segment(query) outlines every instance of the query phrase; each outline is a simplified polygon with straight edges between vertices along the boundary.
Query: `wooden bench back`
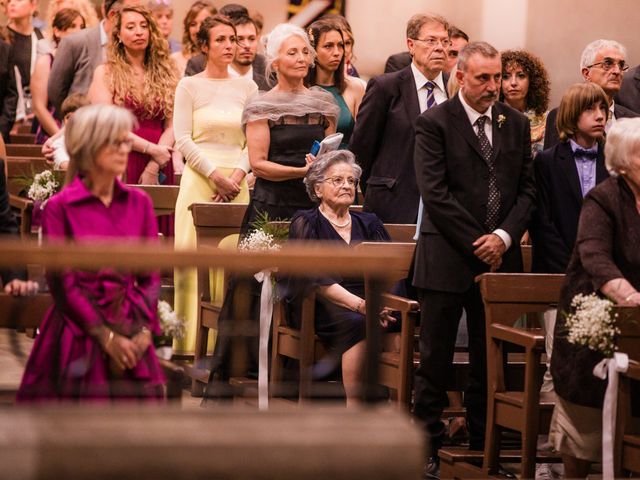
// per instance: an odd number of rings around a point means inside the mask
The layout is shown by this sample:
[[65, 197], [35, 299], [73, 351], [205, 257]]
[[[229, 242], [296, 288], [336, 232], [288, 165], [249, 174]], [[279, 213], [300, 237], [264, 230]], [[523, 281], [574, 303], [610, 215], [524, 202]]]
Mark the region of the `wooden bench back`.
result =
[[407, 266], [401, 269], [394, 271], [389, 280], [396, 281], [406, 278], [411, 266], [412, 261], [415, 248], [415, 244], [410, 242], [393, 242], [364, 242], [356, 246], [356, 249], [362, 249], [373, 253], [377, 252], [384, 253], [392, 252], [401, 255], [404, 259], [403, 263]]
[[35, 134], [26, 132], [28, 133], [14, 133], [10, 134], [11, 144], [15, 144], [35, 145], [36, 136]]
[[500, 273], [487, 273], [479, 276], [478, 280], [484, 304], [487, 324], [496, 323], [511, 325], [523, 314], [534, 312], [543, 312], [556, 306], [560, 296], [560, 292], [564, 279], [564, 275], [558, 274], [534, 274], [522, 273], [518, 274]]
[[9, 156], [6, 161], [7, 167], [7, 189], [10, 194], [17, 195], [25, 189], [24, 181], [33, 178], [35, 174], [40, 173], [50, 167], [45, 162], [44, 158], [26, 157], [17, 157]]
[[222, 238], [228, 235], [239, 233], [248, 204], [216, 203], [194, 203], [189, 207], [191, 211], [196, 231], [198, 246], [216, 246]]
[[18, 297], [1, 293], [0, 296], [0, 328], [38, 328], [46, 312], [53, 302], [50, 294], [42, 293], [28, 297]]
[[618, 351], [627, 354], [629, 358], [636, 361], [640, 361], [640, 307], [621, 307], [614, 307], [614, 312], [618, 314], [618, 319], [617, 323], [621, 331], [617, 339]]
[[42, 151], [42, 145], [14, 144], [6, 144], [6, 150], [7, 156], [12, 157], [10, 156], [29, 157], [44, 158]]
[[180, 187], [177, 185], [143, 185], [131, 184], [128, 186], [144, 191], [151, 198], [156, 216], [169, 215], [174, 213], [177, 199]]

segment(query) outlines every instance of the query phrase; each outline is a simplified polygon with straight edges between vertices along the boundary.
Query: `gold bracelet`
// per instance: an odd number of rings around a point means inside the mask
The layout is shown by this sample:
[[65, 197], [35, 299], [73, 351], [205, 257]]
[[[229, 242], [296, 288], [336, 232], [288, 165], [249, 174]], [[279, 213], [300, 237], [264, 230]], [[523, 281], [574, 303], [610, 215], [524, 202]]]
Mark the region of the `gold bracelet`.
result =
[[115, 335], [113, 330], [111, 330], [110, 329], [109, 334], [107, 341], [105, 343], [104, 349], [106, 352], [110, 344], [113, 340], [114, 336]]
[[151, 336], [151, 331], [145, 326], [143, 326], [140, 331], [139, 333], [143, 333], [143, 334]]
[[146, 154], [148, 149], [150, 145], [150, 143], [148, 140], [147, 142], [142, 153], [145, 154]]

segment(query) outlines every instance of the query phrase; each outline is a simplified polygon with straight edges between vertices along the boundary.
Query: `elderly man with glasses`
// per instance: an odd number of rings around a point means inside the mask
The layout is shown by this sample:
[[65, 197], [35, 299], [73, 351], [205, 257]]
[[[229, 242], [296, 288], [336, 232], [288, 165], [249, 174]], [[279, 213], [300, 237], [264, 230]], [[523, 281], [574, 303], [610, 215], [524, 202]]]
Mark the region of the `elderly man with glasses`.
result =
[[355, 128], [350, 141], [350, 148], [363, 170], [361, 186], [364, 196], [364, 210], [375, 213], [384, 223], [415, 223], [418, 215], [419, 193], [413, 166], [413, 157], [415, 138], [414, 123], [420, 113], [447, 100], [446, 84], [449, 76], [442, 72], [447, 64], [447, 51], [450, 45], [448, 20], [434, 14], [416, 14], [407, 23], [407, 46], [412, 57], [412, 63], [401, 70], [376, 77], [369, 82], [356, 119]]
[[[627, 50], [622, 44], [612, 40], [599, 39], [587, 45], [582, 54], [580, 64], [581, 73], [585, 81], [597, 84], [603, 89], [609, 102], [609, 115], [606, 127], [606, 132], [617, 119], [635, 117], [639, 115], [626, 107], [616, 103], [613, 98], [620, 91], [623, 81], [623, 74], [630, 68], [626, 62]], [[550, 148], [559, 143], [558, 132], [556, 128], [556, 121], [558, 110], [557, 108], [550, 112], [547, 118], [544, 143], [544, 149]]]

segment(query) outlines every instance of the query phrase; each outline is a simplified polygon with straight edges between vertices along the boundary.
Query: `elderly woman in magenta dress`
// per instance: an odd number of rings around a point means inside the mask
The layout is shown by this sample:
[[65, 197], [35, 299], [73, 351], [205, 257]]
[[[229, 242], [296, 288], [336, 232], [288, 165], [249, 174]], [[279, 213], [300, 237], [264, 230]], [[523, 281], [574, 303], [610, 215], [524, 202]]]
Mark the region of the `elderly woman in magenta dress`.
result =
[[[304, 180], [309, 197], [317, 204], [316, 208], [299, 211], [292, 219], [289, 234], [289, 241], [325, 241], [351, 248], [361, 242], [387, 242], [391, 240], [379, 218], [373, 213], [350, 211], [362, 169], [356, 164], [354, 155], [345, 149], [322, 155], [312, 163]], [[357, 402], [365, 349], [365, 317], [366, 311], [364, 278], [344, 278], [337, 276], [328, 276], [310, 280], [318, 295], [315, 310], [315, 332], [342, 368], [342, 378], [348, 406]], [[281, 283], [284, 288], [283, 295], [291, 306], [289, 320], [297, 325], [303, 292], [309, 288], [309, 282], [291, 278]], [[385, 308], [380, 315], [381, 326], [385, 327], [395, 320]]]
[[[115, 398], [162, 399], [165, 380], [152, 346], [152, 334], [160, 334], [157, 310], [160, 281], [158, 273], [135, 273], [119, 271], [107, 266], [95, 272], [68, 269], [58, 272], [47, 272], [47, 279], [54, 302], [44, 319], [30, 355], [17, 397], [19, 403], [61, 400], [94, 400]], [[150, 199], [143, 192], [126, 186], [117, 179], [125, 172], [131, 144], [129, 134], [136, 120], [128, 111], [115, 106], [93, 105], [78, 110], [66, 127], [66, 144], [71, 159], [65, 188], [49, 200], [44, 211], [43, 230], [45, 241], [52, 243], [71, 242], [81, 244], [104, 242], [140, 241], [157, 242], [157, 224]]]

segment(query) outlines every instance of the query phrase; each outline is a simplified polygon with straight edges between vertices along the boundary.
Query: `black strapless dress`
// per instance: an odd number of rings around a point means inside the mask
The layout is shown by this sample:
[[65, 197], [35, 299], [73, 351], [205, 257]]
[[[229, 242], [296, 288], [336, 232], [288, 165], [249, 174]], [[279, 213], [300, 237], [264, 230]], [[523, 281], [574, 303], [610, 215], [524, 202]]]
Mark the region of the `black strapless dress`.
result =
[[[306, 163], [306, 154], [310, 152], [314, 141], [320, 141], [324, 138], [327, 121], [322, 117], [308, 115], [305, 117], [297, 118], [293, 124], [286, 116], [275, 122], [269, 122], [270, 128], [270, 146], [268, 156], [269, 160], [278, 164], [291, 167], [304, 167]], [[257, 178], [252, 196], [242, 225], [242, 234], [246, 234], [250, 229], [259, 212], [266, 212], [271, 220], [290, 220], [298, 210], [314, 208], [313, 204], [306, 192], [302, 177], [283, 181], [272, 181], [261, 178]]]

